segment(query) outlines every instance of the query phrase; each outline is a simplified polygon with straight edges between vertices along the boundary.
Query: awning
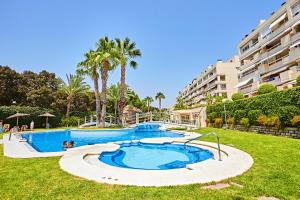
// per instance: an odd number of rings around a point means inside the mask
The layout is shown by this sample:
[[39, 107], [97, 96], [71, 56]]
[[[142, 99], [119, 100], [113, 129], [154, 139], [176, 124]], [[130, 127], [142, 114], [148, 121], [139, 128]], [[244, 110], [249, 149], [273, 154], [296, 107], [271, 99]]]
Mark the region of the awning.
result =
[[300, 41], [297, 42], [290, 46], [290, 49], [298, 45], [300, 45]]
[[248, 79], [244, 81], [238, 83], [235, 87], [236, 88], [242, 87], [243, 86], [251, 82], [252, 80], [253, 82], [253, 78], [249, 78], [251, 79]]
[[289, 67], [282, 67], [282, 68], [275, 70], [272, 71], [267, 73], [268, 74], [266, 74], [261, 77], [266, 77], [271, 75], [274, 74], [284, 71]]
[[274, 21], [270, 26], [270, 28], [272, 28], [278, 24], [279, 23], [286, 18], [287, 14], [286, 13], [284, 14]]

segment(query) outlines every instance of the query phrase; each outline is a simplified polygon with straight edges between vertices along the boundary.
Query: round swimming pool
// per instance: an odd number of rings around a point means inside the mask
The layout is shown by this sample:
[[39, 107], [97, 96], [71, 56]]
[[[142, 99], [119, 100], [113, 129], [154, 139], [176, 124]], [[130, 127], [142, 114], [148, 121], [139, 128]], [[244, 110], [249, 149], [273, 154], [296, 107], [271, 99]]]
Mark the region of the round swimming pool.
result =
[[197, 163], [208, 159], [213, 157], [213, 155], [210, 151], [197, 147], [187, 145], [185, 146], [181, 144], [147, 144], [138, 142], [138, 143], [121, 144], [119, 150], [112, 152], [104, 152], [99, 155], [99, 160], [107, 164], [118, 167], [135, 169], [154, 170], [163, 170], [181, 168], [185, 168], [187, 164]]

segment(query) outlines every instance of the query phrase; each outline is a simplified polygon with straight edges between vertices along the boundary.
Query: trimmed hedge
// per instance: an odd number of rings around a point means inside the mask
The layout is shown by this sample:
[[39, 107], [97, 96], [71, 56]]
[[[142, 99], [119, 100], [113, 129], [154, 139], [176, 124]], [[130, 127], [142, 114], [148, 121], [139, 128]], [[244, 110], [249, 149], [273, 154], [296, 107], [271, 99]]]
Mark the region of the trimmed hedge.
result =
[[55, 127], [58, 126], [61, 120], [61, 114], [51, 109], [47, 109], [38, 107], [20, 106], [0, 106], [0, 120], [3, 120], [5, 124], [10, 124], [11, 126], [12, 127], [16, 125], [16, 119], [8, 119], [6, 118], [18, 112], [22, 113], [31, 114], [28, 116], [20, 117], [19, 120], [19, 126], [24, 125], [28, 125], [29, 127], [30, 122], [33, 120], [35, 124], [35, 128], [38, 128], [45, 127], [46, 120], [45, 117], [39, 117], [39, 115], [45, 113], [45, 112], [49, 112], [54, 115], [56, 116], [54, 117], [50, 117], [49, 120], [51, 127]]
[[256, 121], [252, 118], [259, 113], [263, 114], [267, 116], [278, 116], [280, 119], [282, 127], [291, 126], [291, 120], [293, 116], [300, 114], [300, 87], [296, 87], [288, 90], [278, 91], [267, 94], [257, 96], [245, 99], [224, 103], [220, 103], [213, 105], [208, 105], [206, 111], [208, 117], [223, 117], [224, 111], [224, 105], [225, 103], [226, 108], [227, 117], [234, 117], [236, 122], [239, 123], [241, 118], [245, 117], [249, 118], [251, 125], [255, 125]]

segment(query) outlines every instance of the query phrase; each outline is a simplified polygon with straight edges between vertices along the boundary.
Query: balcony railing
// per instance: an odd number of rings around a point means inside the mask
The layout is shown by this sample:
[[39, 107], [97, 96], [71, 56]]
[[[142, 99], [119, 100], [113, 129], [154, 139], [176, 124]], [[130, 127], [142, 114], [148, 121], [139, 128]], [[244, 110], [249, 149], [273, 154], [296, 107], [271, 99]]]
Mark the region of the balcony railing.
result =
[[274, 78], [270, 80], [265, 80], [264, 83], [269, 83], [275, 86], [279, 85], [280, 83], [281, 85], [281, 81], [280, 77], [275, 77], [277, 78]]
[[243, 52], [241, 52], [241, 59], [243, 59], [250, 55], [260, 48], [260, 45], [258, 40], [256, 43], [252, 45], [249, 49]]
[[284, 49], [287, 48], [290, 43], [288, 40], [287, 42], [280, 44], [276, 46], [270, 50], [262, 54], [261, 55], [261, 60], [265, 59]]
[[243, 65], [241, 66], [240, 70], [243, 70], [249, 67], [257, 62], [261, 59], [260, 56], [258, 56], [252, 60], [247, 62]]
[[272, 40], [274, 38], [281, 34], [287, 29], [289, 28], [290, 23], [286, 23], [282, 25], [277, 29], [275, 30], [266, 38], [261, 40], [260, 42], [261, 46], [263, 46], [268, 42]]
[[252, 73], [247, 75], [240, 78], [239, 82], [242, 82], [251, 79], [249, 78], [254, 78], [258, 76], [258, 71], [256, 71]]
[[291, 37], [291, 43], [293, 44], [297, 42], [298, 41], [300, 41], [300, 32], [297, 33]]
[[258, 89], [252, 85], [251, 86], [239, 89], [240, 92], [244, 94], [252, 93], [256, 91]]

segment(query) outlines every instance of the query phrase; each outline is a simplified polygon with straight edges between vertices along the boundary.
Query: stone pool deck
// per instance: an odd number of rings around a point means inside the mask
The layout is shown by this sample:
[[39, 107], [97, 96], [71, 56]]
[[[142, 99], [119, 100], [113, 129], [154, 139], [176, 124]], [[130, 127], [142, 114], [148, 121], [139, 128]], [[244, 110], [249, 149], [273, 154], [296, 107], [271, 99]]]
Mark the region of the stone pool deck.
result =
[[[221, 145], [222, 153], [222, 162], [218, 158], [217, 143], [194, 141], [191, 145], [210, 150], [214, 155], [214, 159], [211, 159], [193, 164], [187, 165], [187, 168], [164, 170], [146, 170], [121, 168], [108, 165], [102, 162], [98, 159], [101, 152], [114, 151], [118, 149], [119, 145], [114, 143], [110, 143], [105, 145], [95, 145], [95, 147], [81, 151], [77, 151], [68, 155], [62, 156], [59, 163], [62, 169], [73, 175], [101, 183], [126, 185], [141, 186], [160, 186], [181, 185], [199, 183], [217, 182], [226, 179], [240, 175], [249, 169], [253, 163], [252, 157], [248, 154], [242, 151], [225, 145]], [[158, 143], [170, 142], [170, 140], [167, 141], [151, 139], [143, 139], [143, 143]], [[177, 144], [183, 143], [183, 140], [174, 139], [172, 142]]]

